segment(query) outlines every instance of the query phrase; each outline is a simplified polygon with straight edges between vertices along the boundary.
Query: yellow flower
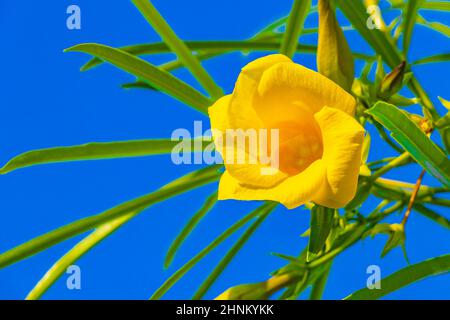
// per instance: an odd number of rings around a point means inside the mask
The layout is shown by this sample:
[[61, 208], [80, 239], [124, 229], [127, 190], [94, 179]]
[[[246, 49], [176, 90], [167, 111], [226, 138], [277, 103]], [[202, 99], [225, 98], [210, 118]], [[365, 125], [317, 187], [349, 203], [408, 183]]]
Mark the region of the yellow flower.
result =
[[[317, 204], [332, 208], [344, 207], [355, 196], [361, 159], [361, 154], [364, 130], [354, 118], [356, 102], [352, 96], [332, 81], [316, 72], [294, 63], [285, 55], [275, 54], [255, 60], [243, 68], [232, 94], [222, 97], [209, 110], [212, 130], [223, 133], [230, 129], [241, 130], [279, 129], [279, 170], [270, 174], [263, 174], [263, 169], [271, 166], [262, 161], [240, 163], [235, 161], [225, 161], [226, 170], [221, 178], [219, 186], [219, 199], [258, 200], [271, 200], [279, 202], [289, 208], [294, 208], [311, 201]], [[215, 143], [223, 158], [230, 145], [218, 143], [220, 135], [214, 133]], [[237, 148], [234, 144], [230, 148]]]

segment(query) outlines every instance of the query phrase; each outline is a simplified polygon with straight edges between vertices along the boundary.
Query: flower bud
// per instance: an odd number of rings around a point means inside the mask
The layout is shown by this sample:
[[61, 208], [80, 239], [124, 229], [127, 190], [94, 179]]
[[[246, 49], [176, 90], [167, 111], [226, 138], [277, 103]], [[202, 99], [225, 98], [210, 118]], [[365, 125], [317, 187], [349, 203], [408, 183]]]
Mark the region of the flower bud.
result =
[[387, 99], [399, 91], [403, 85], [403, 82], [405, 74], [406, 67], [406, 63], [404, 60], [400, 65], [396, 67], [388, 74], [384, 78], [381, 83], [380, 91], [378, 95], [382, 98]]
[[341, 27], [340, 27], [335, 14], [334, 8], [331, 7], [329, 0], [319, 0], [318, 4], [319, 18], [319, 34], [317, 60], [318, 71], [322, 74], [336, 83], [349, 92], [351, 91], [353, 80], [354, 82], [354, 59]]
[[271, 295], [285, 287], [297, 279], [298, 279], [298, 275], [294, 273], [287, 273], [285, 274], [277, 275], [264, 282], [249, 284], [238, 285], [227, 290], [218, 296], [215, 300], [267, 300]]

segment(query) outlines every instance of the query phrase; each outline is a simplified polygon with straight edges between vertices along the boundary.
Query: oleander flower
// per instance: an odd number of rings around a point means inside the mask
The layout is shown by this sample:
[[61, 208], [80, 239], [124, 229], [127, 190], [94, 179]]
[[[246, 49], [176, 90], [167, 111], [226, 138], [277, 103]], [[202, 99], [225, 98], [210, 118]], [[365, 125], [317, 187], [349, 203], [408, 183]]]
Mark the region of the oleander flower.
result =
[[217, 149], [225, 160], [224, 152], [231, 146], [217, 143], [220, 137], [217, 132], [223, 133], [230, 129], [239, 130], [279, 129], [279, 161], [278, 170], [269, 174], [264, 174], [264, 169], [270, 165], [261, 161], [240, 163], [225, 161], [225, 171], [219, 183], [219, 199], [256, 200], [270, 200], [280, 202], [288, 208], [294, 208], [311, 201], [317, 204], [332, 208], [344, 207], [356, 194], [364, 130], [354, 118], [356, 102], [352, 96], [334, 82], [314, 71], [293, 62], [285, 55], [274, 54], [253, 61], [243, 68], [232, 94], [223, 97], [208, 109]]

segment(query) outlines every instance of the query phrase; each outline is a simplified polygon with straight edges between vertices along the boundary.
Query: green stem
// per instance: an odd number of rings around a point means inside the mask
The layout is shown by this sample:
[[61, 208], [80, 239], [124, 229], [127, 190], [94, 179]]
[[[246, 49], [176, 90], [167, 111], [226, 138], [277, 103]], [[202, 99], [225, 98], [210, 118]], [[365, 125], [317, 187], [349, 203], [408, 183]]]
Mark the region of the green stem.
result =
[[323, 272], [315, 282], [313, 283], [310, 295], [310, 300], [320, 300], [322, 297], [328, 278], [330, 270], [331, 270], [332, 262], [329, 262], [328, 266], [326, 266], [324, 271]]
[[405, 164], [407, 163], [410, 157], [409, 153], [405, 152], [393, 160], [386, 164], [386, 165], [375, 172], [374, 172], [372, 176], [370, 177], [372, 181], [376, 180], [378, 178], [389, 171], [395, 168]]

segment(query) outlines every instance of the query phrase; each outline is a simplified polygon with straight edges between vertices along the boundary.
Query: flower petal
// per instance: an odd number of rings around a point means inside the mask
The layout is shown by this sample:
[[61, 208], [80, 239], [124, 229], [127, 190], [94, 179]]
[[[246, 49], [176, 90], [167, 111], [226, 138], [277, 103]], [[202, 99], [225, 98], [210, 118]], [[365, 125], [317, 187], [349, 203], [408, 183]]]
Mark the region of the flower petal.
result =
[[[262, 107], [267, 110], [271, 110], [271, 116], [275, 116], [276, 112], [279, 116], [292, 117], [292, 113], [296, 114], [293, 103], [308, 108], [313, 112], [319, 112], [323, 106], [339, 109], [350, 115], [354, 115], [356, 104], [356, 99], [335, 83], [322, 75], [301, 65], [290, 62], [283, 62], [274, 65], [265, 71], [262, 76], [258, 86], [259, 100], [262, 103], [255, 104], [258, 108]], [[265, 102], [271, 105], [264, 108]]]
[[340, 110], [326, 107], [314, 115], [322, 131], [323, 143], [323, 155], [322, 159], [327, 167], [327, 182], [323, 187], [321, 191], [312, 200], [318, 204], [333, 208], [337, 208], [342, 207], [352, 200], [356, 192], [359, 170], [361, 162], [361, 155], [364, 136], [364, 129], [356, 120]]
[[222, 175], [219, 186], [219, 200], [231, 199], [242, 200], [270, 200], [279, 202], [290, 209], [297, 207], [311, 200], [315, 193], [322, 188], [323, 183], [326, 181], [326, 168], [322, 160], [318, 160], [301, 173], [295, 176], [290, 177], [272, 188], [257, 188], [242, 184], [231, 176], [227, 171]]
[[[216, 148], [222, 156], [227, 170], [234, 178], [253, 186], [268, 187], [274, 186], [286, 178], [286, 174], [280, 171], [274, 171], [269, 169], [270, 165], [253, 164], [248, 161], [242, 164], [238, 164], [234, 158], [232, 162], [227, 163], [226, 158], [227, 151], [233, 150], [234, 154], [237, 154], [238, 150], [233, 145], [227, 148], [226, 143], [226, 130], [230, 129], [229, 122], [228, 110], [231, 99], [231, 95], [227, 95], [216, 101], [208, 110], [214, 137]], [[244, 153], [244, 159], [249, 159], [248, 153], [244, 150], [240, 150]], [[266, 173], [270, 171], [270, 175]]]
[[212, 129], [221, 130], [219, 131], [225, 132], [226, 129], [229, 128], [229, 123], [228, 112], [229, 106], [231, 99], [231, 95], [225, 95], [216, 101], [212, 106], [208, 108], [208, 112]]
[[262, 128], [263, 126], [253, 106], [253, 98], [257, 91], [257, 87], [263, 73], [270, 67], [279, 63], [292, 61], [287, 57], [280, 54], [273, 54], [255, 60], [245, 66], [240, 74], [236, 83], [231, 102], [229, 112], [231, 121], [230, 122], [231, 127], [234, 128], [246, 129], [251, 128], [255, 129]]

